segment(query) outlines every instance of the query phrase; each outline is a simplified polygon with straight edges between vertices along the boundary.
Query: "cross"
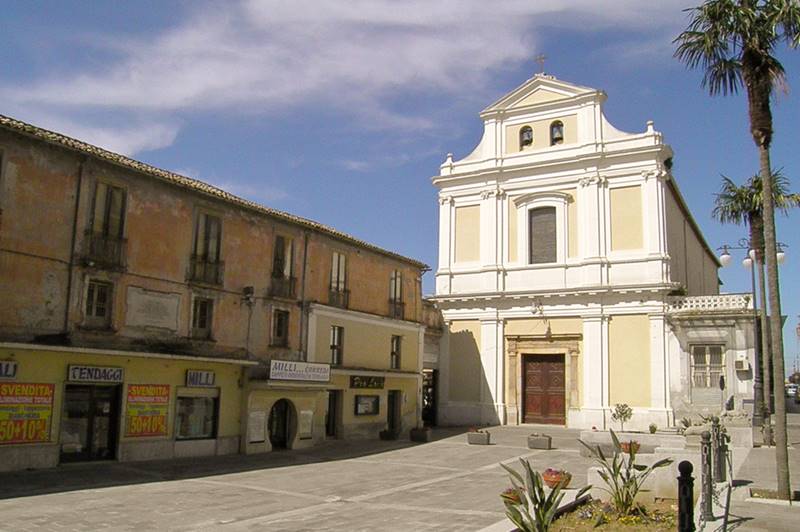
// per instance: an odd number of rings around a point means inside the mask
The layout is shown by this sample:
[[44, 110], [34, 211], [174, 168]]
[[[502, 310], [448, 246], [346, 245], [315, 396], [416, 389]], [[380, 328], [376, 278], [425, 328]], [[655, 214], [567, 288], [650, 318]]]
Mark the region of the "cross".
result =
[[540, 66], [540, 73], [544, 73], [544, 64], [546, 59], [545, 55], [540, 53], [534, 57], [534, 59]]

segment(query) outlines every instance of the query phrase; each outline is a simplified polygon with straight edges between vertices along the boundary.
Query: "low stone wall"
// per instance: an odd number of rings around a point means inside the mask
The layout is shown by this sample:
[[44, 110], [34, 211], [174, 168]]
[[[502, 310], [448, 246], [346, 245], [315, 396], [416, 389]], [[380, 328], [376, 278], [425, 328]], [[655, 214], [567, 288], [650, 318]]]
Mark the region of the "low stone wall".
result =
[[[620, 442], [625, 442], [634, 440], [640, 443], [639, 453], [643, 453], [647, 454], [656, 452], [657, 448], [678, 449], [684, 449], [686, 446], [686, 438], [682, 435], [667, 433], [655, 433], [655, 434], [635, 432], [615, 432]], [[607, 454], [613, 454], [614, 448], [610, 432], [606, 431], [581, 431], [580, 436], [580, 440], [592, 447], [599, 445], [602, 451]], [[581, 447], [580, 451], [582, 456], [590, 456], [588, 449]]]

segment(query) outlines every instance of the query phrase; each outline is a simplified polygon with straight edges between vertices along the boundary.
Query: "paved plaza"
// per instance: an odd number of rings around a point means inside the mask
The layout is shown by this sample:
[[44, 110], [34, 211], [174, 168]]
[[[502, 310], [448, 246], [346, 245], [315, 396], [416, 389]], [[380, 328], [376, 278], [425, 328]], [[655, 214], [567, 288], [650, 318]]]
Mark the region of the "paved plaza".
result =
[[557, 451], [530, 451], [526, 446], [526, 437], [532, 430], [530, 426], [492, 429], [492, 446], [468, 446], [463, 430], [443, 429], [436, 432], [437, 441], [425, 444], [372, 441], [359, 442], [333, 441], [313, 449], [278, 452], [254, 456], [236, 456], [160, 462], [63, 466], [55, 470], [1, 474], [0, 529], [12, 531], [33, 530], [293, 530], [478, 530], [504, 518], [499, 493], [510, 484], [499, 462], [514, 463], [521, 457], [530, 458], [537, 468], [560, 467], [574, 472], [576, 486], [585, 483], [589, 460], [580, 456], [576, 442], [578, 431], [549, 427]]
[[[66, 466], [50, 470], [0, 474], [0, 531], [48, 530], [221, 530], [234, 531], [403, 530], [479, 530], [504, 518], [499, 493], [510, 484], [499, 463], [515, 464], [520, 457], [530, 459], [536, 469], [563, 468], [573, 472], [573, 488], [585, 485], [590, 459], [579, 456], [578, 431], [555, 427], [493, 427], [491, 446], [468, 446], [463, 429], [436, 429], [433, 443], [366, 441], [332, 441], [312, 449], [256, 455], [177, 460], [165, 462], [87, 464]], [[736, 527], [740, 530], [780, 530], [783, 525], [800, 519], [800, 509], [745, 502], [741, 496], [735, 498]], [[757, 450], [739, 472], [768, 487], [774, 472], [770, 463], [771, 450]], [[543, 430], [554, 436], [554, 451], [533, 451], [526, 447], [526, 435]], [[797, 449], [790, 452], [795, 475], [799, 474]]]

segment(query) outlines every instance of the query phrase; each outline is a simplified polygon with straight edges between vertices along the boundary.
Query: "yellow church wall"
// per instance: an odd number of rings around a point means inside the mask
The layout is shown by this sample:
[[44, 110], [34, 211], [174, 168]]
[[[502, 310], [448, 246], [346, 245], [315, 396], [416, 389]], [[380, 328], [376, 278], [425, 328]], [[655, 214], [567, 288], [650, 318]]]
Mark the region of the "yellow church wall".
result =
[[481, 334], [481, 326], [478, 320], [454, 321], [450, 324], [449, 338], [449, 381], [450, 399], [454, 401], [479, 401], [483, 375], [480, 356]]
[[530, 94], [511, 107], [514, 108], [540, 103], [545, 103], [566, 98], [564, 95], [543, 89], [539, 89]]
[[611, 239], [611, 247], [612, 251], [639, 249], [643, 248], [643, 219], [641, 186], [636, 186], [609, 189], [610, 207]]
[[[521, 151], [536, 150], [543, 149], [551, 147], [550, 140], [550, 127], [553, 122], [558, 121], [562, 121], [564, 128], [564, 137], [563, 144], [573, 144], [577, 142], [577, 115], [566, 115], [559, 117], [555, 117], [551, 119], [532, 121], [532, 122], [506, 126], [506, 153], [517, 153]], [[531, 126], [533, 133], [533, 144], [521, 150], [519, 144], [519, 131], [526, 126]]]
[[480, 260], [480, 205], [457, 207], [455, 210], [455, 262], [468, 262]]
[[609, 381], [610, 401], [612, 405], [619, 403], [625, 403], [630, 406], [643, 407], [651, 407], [651, 356], [649, 319], [647, 315], [619, 315], [610, 317], [609, 326]]
[[549, 322], [552, 334], [582, 334], [583, 326], [582, 318], [554, 318], [550, 319], [538, 318], [512, 319], [507, 320], [505, 326], [505, 336], [526, 335], [545, 335]]

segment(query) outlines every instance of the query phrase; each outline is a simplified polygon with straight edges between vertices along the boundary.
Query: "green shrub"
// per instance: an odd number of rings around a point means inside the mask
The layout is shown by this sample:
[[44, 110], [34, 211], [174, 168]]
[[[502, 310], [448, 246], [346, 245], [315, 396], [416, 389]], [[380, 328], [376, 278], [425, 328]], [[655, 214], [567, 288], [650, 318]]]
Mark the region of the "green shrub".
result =
[[657, 425], [653, 423], [652, 422], [649, 426], [649, 431], [651, 434], [655, 434], [657, 431]]

